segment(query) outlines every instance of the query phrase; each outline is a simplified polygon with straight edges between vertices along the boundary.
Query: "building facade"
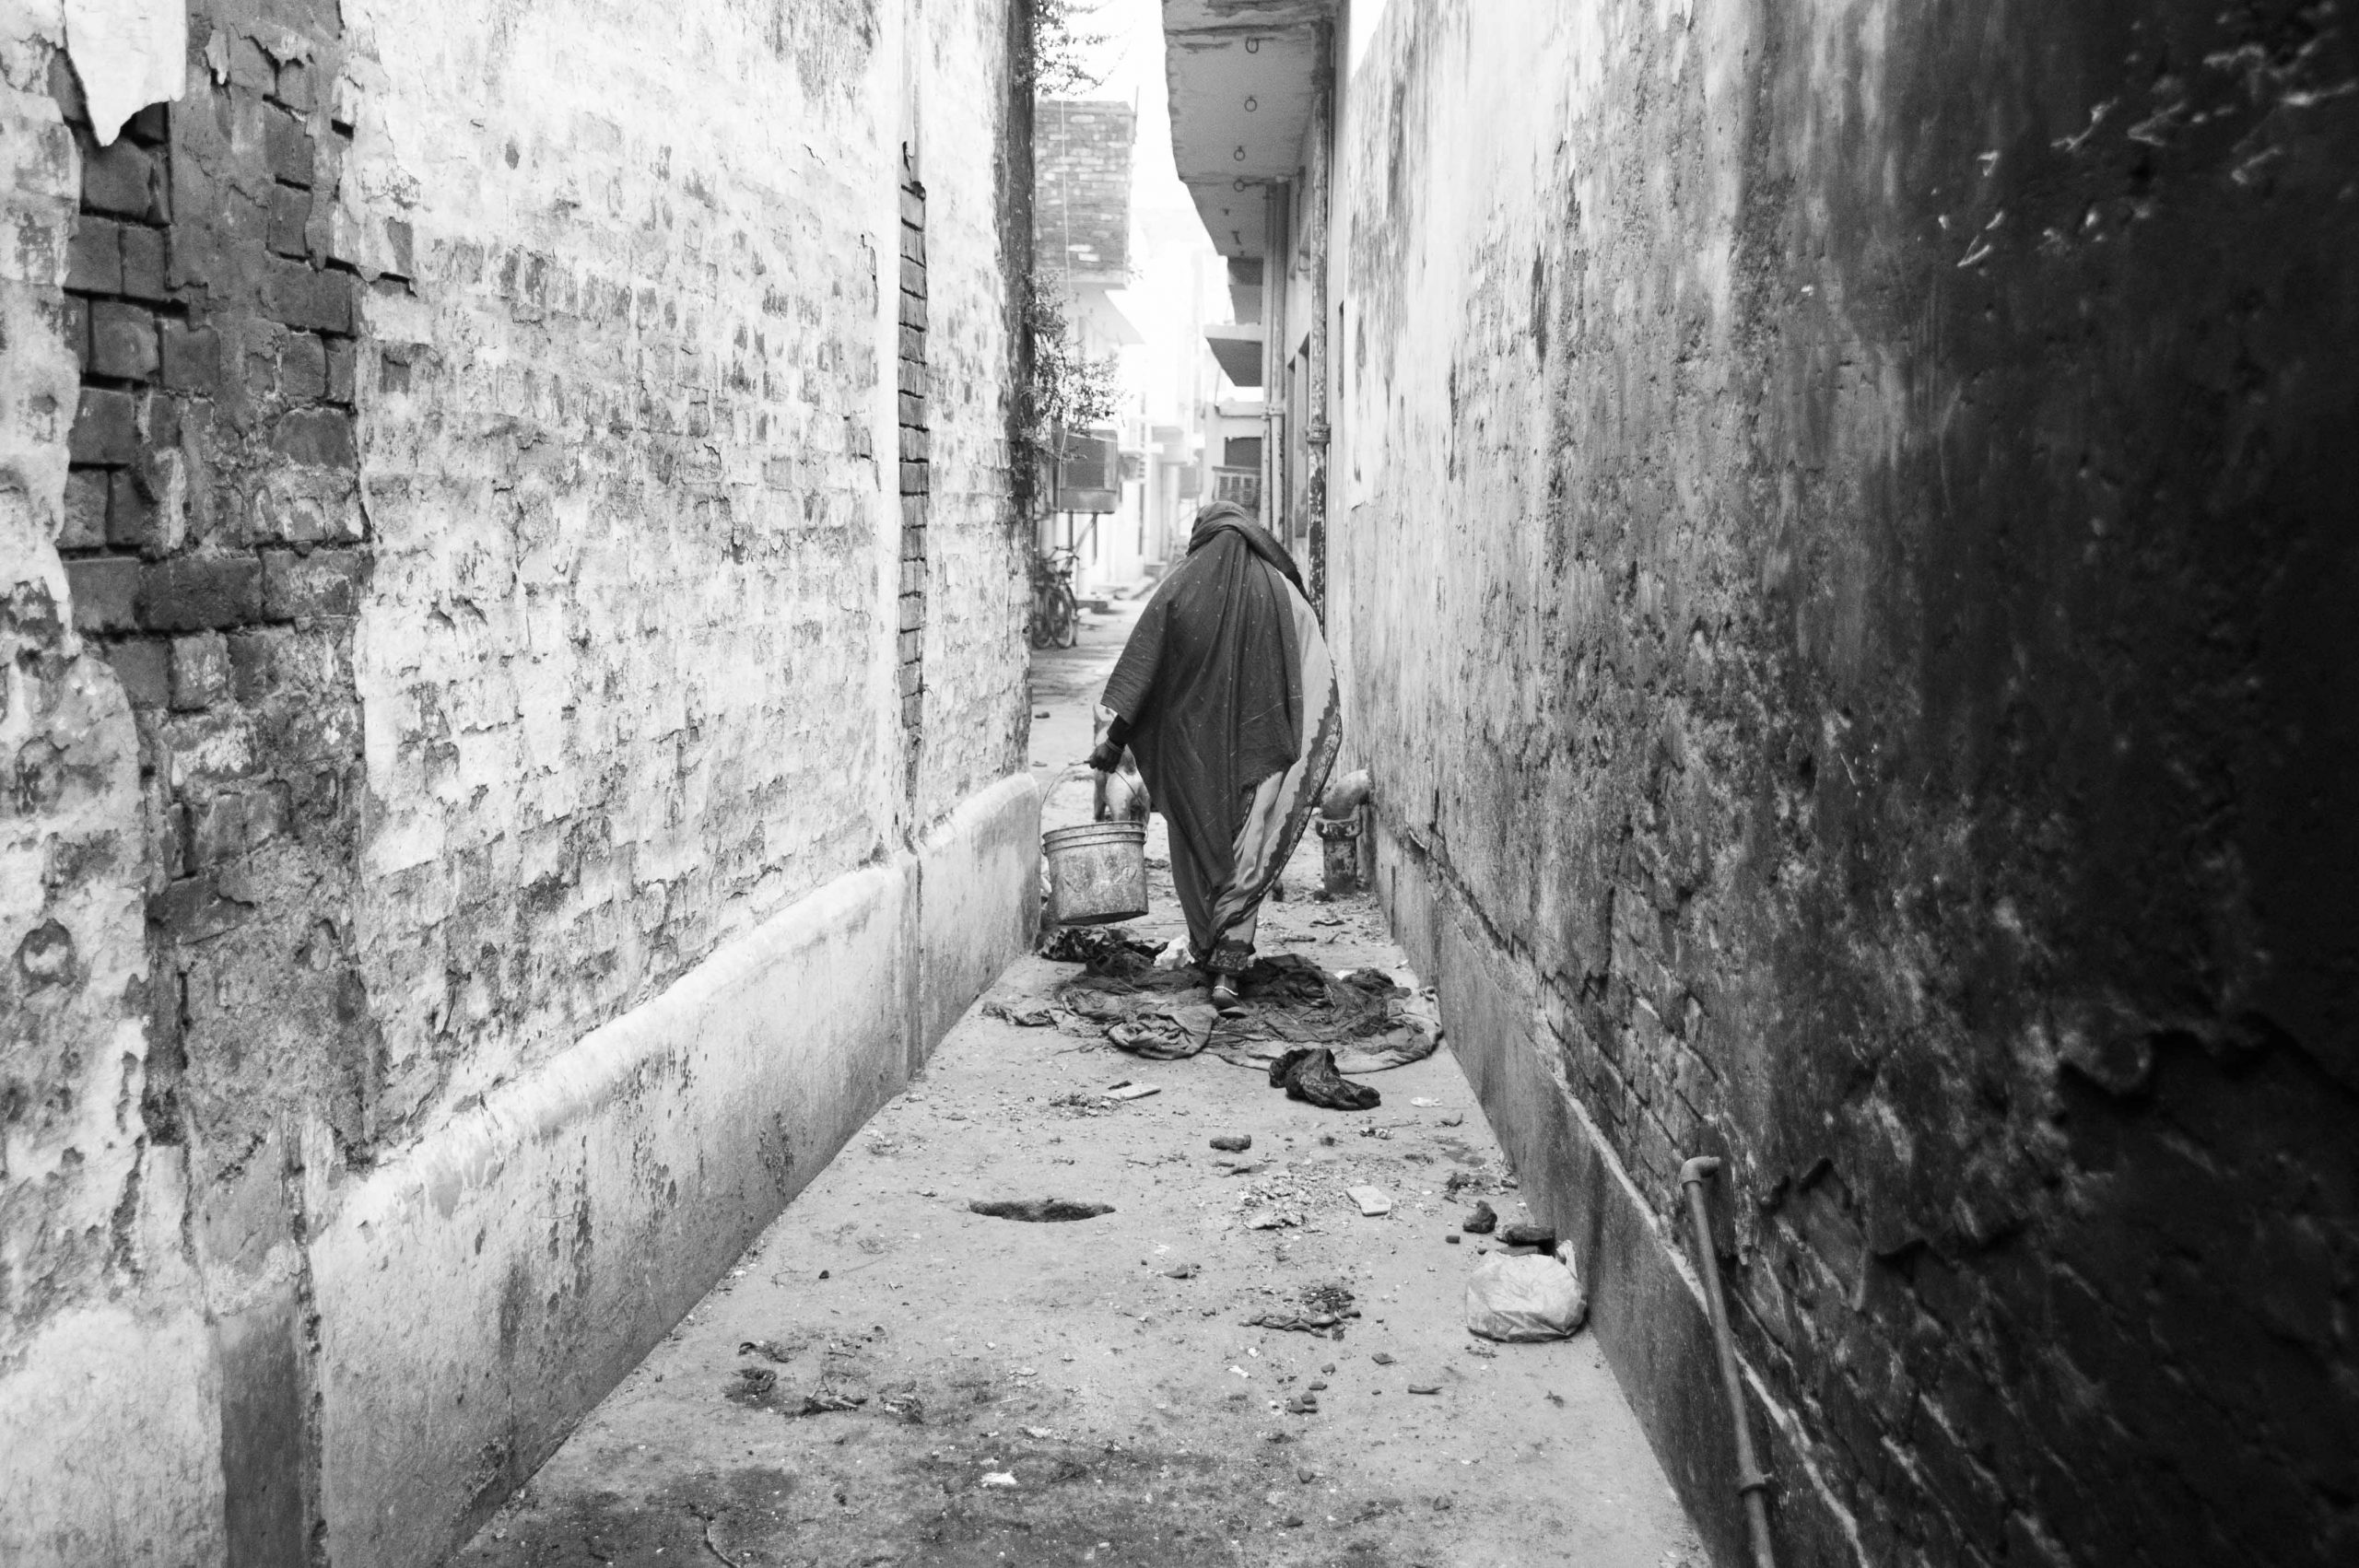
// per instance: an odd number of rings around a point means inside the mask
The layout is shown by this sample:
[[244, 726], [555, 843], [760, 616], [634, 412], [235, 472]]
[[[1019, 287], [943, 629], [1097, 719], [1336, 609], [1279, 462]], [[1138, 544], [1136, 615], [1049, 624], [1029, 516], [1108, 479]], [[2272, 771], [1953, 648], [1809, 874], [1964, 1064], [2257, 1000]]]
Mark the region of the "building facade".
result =
[[1026, 8], [992, 0], [824, 4], [679, 16], [601, 4], [496, 6], [236, 0], [91, 8], [35, 0], [0, 21], [10, 251], [0, 282], [0, 569], [7, 802], [0, 826], [0, 1558], [11, 1563], [419, 1563], [464, 1540], [907, 1074], [1029, 931], [1036, 813], [1025, 757], [1024, 535], [1008, 474], [1029, 240], [1029, 97], [1015, 66]]
[[2323, 8], [2175, 4], [1966, 11], [1872, 1], [1332, 5], [1167, 4], [1176, 152], [1216, 246], [1263, 267], [1271, 520], [1319, 563], [1354, 754], [1374, 772], [1382, 895], [1532, 1202], [1579, 1250], [1600, 1340], [1719, 1562], [1745, 1561], [1731, 1448], [1677, 1181], [1691, 1154], [1726, 1161], [1715, 1223], [1785, 1563], [2327, 1564], [2353, 1554], [2359, 1314], [2359, 1040], [2351, 1008], [2354, 790], [2334, 750], [2359, 708], [2349, 439], [2359, 346], [2353, 33]]

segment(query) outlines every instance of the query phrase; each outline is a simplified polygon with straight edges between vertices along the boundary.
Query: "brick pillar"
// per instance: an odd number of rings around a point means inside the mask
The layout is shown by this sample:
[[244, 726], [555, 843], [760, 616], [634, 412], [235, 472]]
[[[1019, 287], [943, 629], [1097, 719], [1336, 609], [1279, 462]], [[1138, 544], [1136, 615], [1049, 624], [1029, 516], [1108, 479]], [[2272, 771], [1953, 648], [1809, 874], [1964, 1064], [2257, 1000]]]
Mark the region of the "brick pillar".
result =
[[922, 744], [924, 686], [923, 647], [927, 598], [927, 525], [931, 486], [926, 367], [927, 304], [925, 243], [925, 192], [912, 176], [905, 179], [900, 191], [900, 228], [898, 366], [898, 466], [901, 515], [899, 621], [899, 684], [907, 764], [905, 788], [913, 812], [916, 804]]
[[303, 1564], [316, 1509], [302, 1194], [318, 1167], [368, 1160], [377, 1057], [350, 925], [364, 779], [352, 632], [372, 557], [358, 496], [354, 401], [361, 279], [327, 252], [335, 182], [351, 129], [331, 108], [342, 29], [335, 0], [196, 0], [190, 39], [205, 69], [182, 103], [143, 111], [111, 147], [96, 146], [69, 67], [52, 83], [85, 155], [81, 211], [66, 287], [84, 372], [71, 442], [70, 516], [60, 540], [80, 627], [119, 672], [138, 720], [148, 836], [151, 1041], [145, 1121], [154, 1139], [190, 1144], [191, 1208], [220, 1360], [229, 1555], [241, 1564]]

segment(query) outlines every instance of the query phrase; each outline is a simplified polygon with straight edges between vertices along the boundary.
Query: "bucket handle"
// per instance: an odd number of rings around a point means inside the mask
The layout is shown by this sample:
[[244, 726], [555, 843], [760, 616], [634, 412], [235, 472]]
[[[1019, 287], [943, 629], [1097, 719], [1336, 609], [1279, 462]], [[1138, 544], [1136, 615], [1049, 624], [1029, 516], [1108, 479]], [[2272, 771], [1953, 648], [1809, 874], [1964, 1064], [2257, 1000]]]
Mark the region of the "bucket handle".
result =
[[1069, 765], [1042, 793], [1039, 804], [1040, 813], [1045, 816], [1050, 801], [1060, 789], [1078, 777], [1089, 776], [1095, 773], [1084, 760]]

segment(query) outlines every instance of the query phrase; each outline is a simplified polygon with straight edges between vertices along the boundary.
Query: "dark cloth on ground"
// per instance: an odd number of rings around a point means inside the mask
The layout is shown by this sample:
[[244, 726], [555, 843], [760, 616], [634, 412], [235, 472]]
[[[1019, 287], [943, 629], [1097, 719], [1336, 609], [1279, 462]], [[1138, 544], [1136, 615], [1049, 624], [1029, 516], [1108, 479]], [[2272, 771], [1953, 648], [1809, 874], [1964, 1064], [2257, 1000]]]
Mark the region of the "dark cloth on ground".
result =
[[1380, 1092], [1367, 1086], [1352, 1082], [1339, 1075], [1333, 1053], [1325, 1047], [1306, 1047], [1289, 1050], [1269, 1066], [1269, 1084], [1285, 1089], [1289, 1098], [1333, 1109], [1358, 1110], [1374, 1108], [1380, 1104]]
[[1240, 1005], [1226, 1014], [1206, 1001], [1203, 977], [1192, 968], [1157, 969], [1144, 943], [1105, 943], [1085, 957], [1086, 972], [1057, 988], [1048, 1002], [1062, 1028], [1085, 1037], [1102, 1036], [1127, 1052], [1156, 1059], [1177, 1059], [1208, 1050], [1238, 1066], [1263, 1067], [1297, 1046], [1329, 1046], [1344, 1072], [1373, 1072], [1424, 1059], [1436, 1049], [1441, 1034], [1429, 999], [1414, 994], [1379, 970], [1367, 969], [1338, 977], [1293, 954], [1257, 959], [1242, 977]]

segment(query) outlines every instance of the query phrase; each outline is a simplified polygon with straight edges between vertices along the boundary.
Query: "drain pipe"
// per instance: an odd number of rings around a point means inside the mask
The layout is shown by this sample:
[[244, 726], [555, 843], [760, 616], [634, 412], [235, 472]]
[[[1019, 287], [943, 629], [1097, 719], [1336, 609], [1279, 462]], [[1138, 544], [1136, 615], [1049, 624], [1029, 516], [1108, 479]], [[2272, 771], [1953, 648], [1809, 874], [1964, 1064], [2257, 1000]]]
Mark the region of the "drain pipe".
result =
[[1776, 1568], [1765, 1504], [1769, 1480], [1757, 1461], [1743, 1394], [1743, 1387], [1725, 1305], [1704, 1188], [1708, 1177], [1722, 1168], [1719, 1157], [1697, 1156], [1684, 1162], [1678, 1177], [1688, 1205], [1720, 1372], [1730, 1409], [1736, 1448], [1739, 1492], [1743, 1500], [1755, 1568]]

